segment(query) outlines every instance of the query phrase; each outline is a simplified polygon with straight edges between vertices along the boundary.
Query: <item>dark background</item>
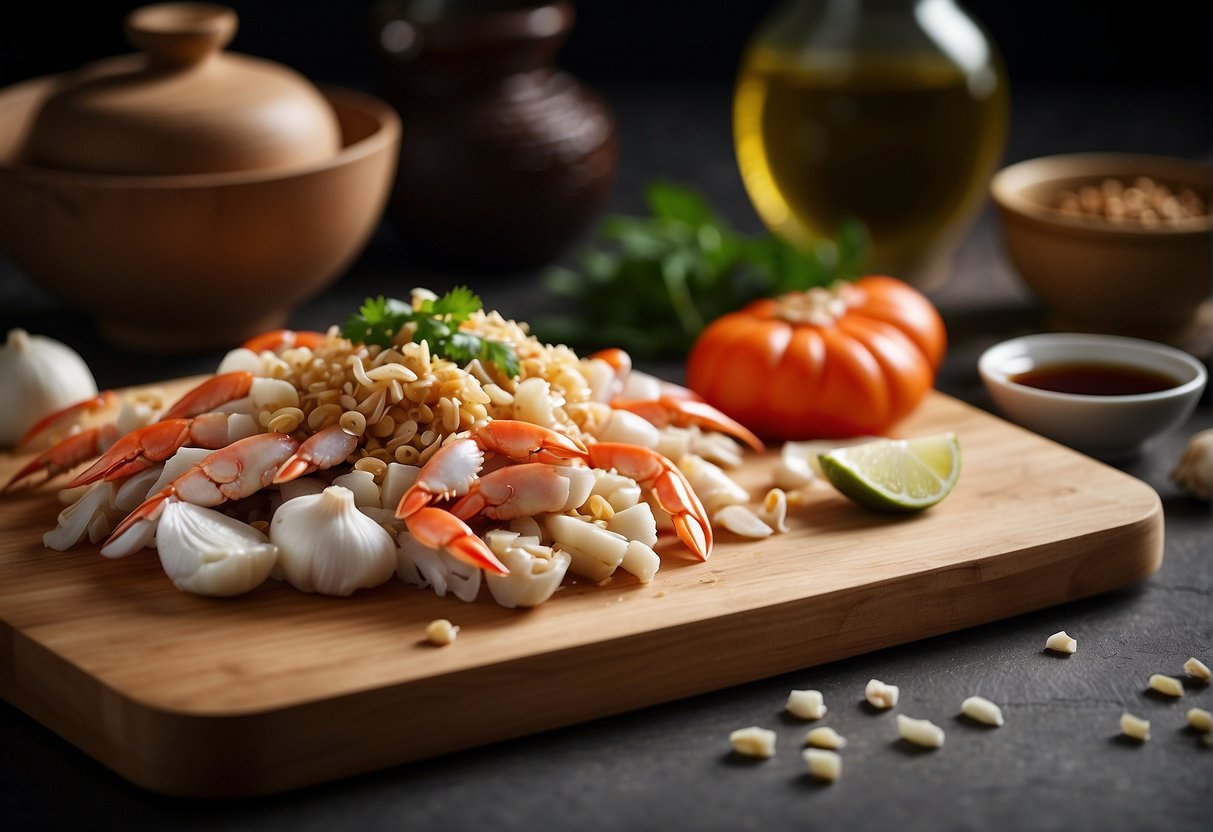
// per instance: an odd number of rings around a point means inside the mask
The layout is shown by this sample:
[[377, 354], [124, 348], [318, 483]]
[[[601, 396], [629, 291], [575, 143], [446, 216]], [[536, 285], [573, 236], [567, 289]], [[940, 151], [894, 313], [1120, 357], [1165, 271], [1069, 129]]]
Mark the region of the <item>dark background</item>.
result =
[[[1213, 5], [1207, 0], [971, 0], [962, 4], [987, 27], [1002, 50], [1012, 82], [1032, 84], [1073, 83], [1141, 85], [1210, 90]], [[589, 80], [638, 82], [702, 80], [727, 82], [733, 77], [745, 39], [777, 2], [736, 0], [577, 0], [578, 23], [559, 60], [564, 67]], [[228, 4], [238, 10], [242, 23], [232, 48], [285, 63], [318, 81], [375, 88], [377, 68], [369, 22], [374, 0], [237, 0]], [[145, 3], [128, 0], [94, 0], [82, 2], [7, 0], [0, 28], [0, 84], [74, 67], [89, 60], [129, 50], [120, 32], [124, 13]]]

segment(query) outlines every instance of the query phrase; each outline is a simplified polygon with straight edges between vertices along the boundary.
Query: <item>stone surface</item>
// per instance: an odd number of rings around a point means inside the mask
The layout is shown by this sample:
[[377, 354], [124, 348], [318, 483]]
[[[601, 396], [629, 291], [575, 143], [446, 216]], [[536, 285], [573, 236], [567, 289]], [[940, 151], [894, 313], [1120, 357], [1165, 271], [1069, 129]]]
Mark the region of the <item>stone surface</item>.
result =
[[[1166, 511], [1166, 551], [1161, 571], [1142, 584], [1119, 592], [610, 719], [385, 771], [276, 798], [228, 804], [183, 803], [149, 795], [127, 784], [11, 707], [0, 704], [0, 813], [13, 828], [62, 827], [96, 818], [121, 818], [130, 826], [245, 829], [417, 828], [740, 829], [804, 828], [815, 819], [833, 828], [1094, 830], [1166, 828], [1172, 832], [1209, 829], [1213, 755], [1184, 724], [1187, 707], [1213, 708], [1213, 690], [1192, 684], [1179, 702], [1145, 693], [1151, 673], [1179, 675], [1188, 656], [1213, 661], [1210, 508], [1181, 494], [1166, 477], [1192, 433], [1211, 424], [1209, 394], [1185, 426], [1157, 440], [1143, 457], [1122, 467], [1158, 490]], [[729, 125], [729, 90], [722, 88], [604, 89], [621, 118], [622, 169], [610, 210], [639, 211], [644, 184], [657, 175], [696, 185], [741, 229], [757, 229], [733, 162]], [[1056, 152], [1102, 149], [1208, 156], [1207, 104], [1160, 91], [1126, 93], [1101, 89], [1017, 90], [1008, 162]], [[989, 409], [974, 367], [981, 350], [998, 340], [1040, 327], [1036, 309], [1004, 258], [988, 210], [957, 256], [953, 280], [934, 296], [949, 325], [952, 343], [939, 388]], [[554, 305], [535, 275], [474, 278], [411, 273], [398, 239], [385, 228], [342, 283], [296, 312], [294, 326], [312, 329], [339, 320], [367, 294], [402, 294], [415, 284], [439, 289], [470, 279], [488, 304], [523, 320]], [[219, 356], [173, 359], [120, 354], [104, 346], [87, 320], [68, 311], [0, 260], [0, 327], [22, 326], [67, 340], [87, 357], [103, 387], [209, 371]], [[843, 777], [833, 785], [810, 779], [799, 756], [806, 725], [783, 712], [790, 689], [821, 689], [831, 710], [822, 722], [847, 737]], [[777, 755], [767, 762], [739, 761], [729, 753], [728, 732], [755, 723], [778, 732]], [[895, 713], [930, 719], [949, 734], [944, 748], [926, 753], [898, 740]], [[961, 701], [977, 693], [1001, 706], [1007, 724], [993, 729], [959, 718]], [[898, 708], [876, 714], [863, 704], [863, 685], [874, 676], [902, 689]], [[1121, 740], [1118, 720], [1124, 709], [1151, 720], [1152, 740], [1141, 746]], [[1064, 659], [1041, 650], [1046, 636], [1063, 628], [1079, 640], [1079, 652]], [[650, 368], [677, 376], [681, 369], [669, 364]]]

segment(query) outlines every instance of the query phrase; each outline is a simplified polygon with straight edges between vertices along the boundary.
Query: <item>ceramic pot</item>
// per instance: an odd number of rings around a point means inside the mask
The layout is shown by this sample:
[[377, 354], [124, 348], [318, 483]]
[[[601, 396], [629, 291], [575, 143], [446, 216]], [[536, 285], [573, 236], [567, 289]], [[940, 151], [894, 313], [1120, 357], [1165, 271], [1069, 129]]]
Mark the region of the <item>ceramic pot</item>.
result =
[[62, 76], [31, 124], [23, 155], [24, 162], [37, 167], [112, 175], [166, 175], [288, 170], [329, 161], [343, 146], [337, 115], [319, 90], [299, 74], [280, 64], [223, 51], [237, 30], [237, 14], [228, 7], [204, 3], [164, 3], [136, 9], [125, 18], [126, 37], [141, 53], [102, 61]]
[[417, 0], [386, 0], [377, 6], [374, 23], [386, 78], [387, 97], [401, 116], [403, 132], [397, 179], [388, 210], [389, 218], [417, 257], [447, 267], [500, 271], [521, 270], [549, 263], [586, 228], [601, 207], [615, 174], [617, 150], [613, 117], [602, 99], [553, 65], [554, 54], [573, 25], [573, 9], [569, 2], [421, 2]]

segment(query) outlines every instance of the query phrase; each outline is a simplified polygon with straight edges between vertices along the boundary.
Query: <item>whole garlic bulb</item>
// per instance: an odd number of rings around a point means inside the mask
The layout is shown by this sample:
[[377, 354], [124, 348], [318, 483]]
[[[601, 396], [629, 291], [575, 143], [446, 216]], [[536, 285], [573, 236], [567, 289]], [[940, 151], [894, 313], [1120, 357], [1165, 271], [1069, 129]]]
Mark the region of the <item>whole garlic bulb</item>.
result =
[[1213, 477], [1213, 429], [1207, 429], [1199, 432], [1190, 438], [1187, 448], [1175, 468], [1170, 473], [1171, 479], [1179, 486], [1197, 498], [1206, 501], [1210, 500], [1210, 482]]
[[178, 589], [201, 595], [227, 597], [251, 591], [267, 579], [277, 559], [277, 548], [268, 542], [263, 534], [251, 526], [213, 510], [186, 502], [169, 500], [166, 504], [156, 531], [156, 545], [163, 568]]
[[387, 581], [395, 573], [397, 558], [395, 541], [381, 526], [358, 510], [351, 490], [338, 486], [330, 486], [319, 494], [296, 497], [282, 504], [275, 514], [270, 527], [270, 540], [279, 547], [279, 566], [287, 582], [302, 591], [347, 597], [357, 589], [375, 587]]
[[98, 391], [93, 375], [79, 354], [61, 342], [44, 336], [32, 335], [19, 327], [8, 331], [6, 342], [0, 349], [0, 394], [7, 405], [0, 410], [0, 446], [11, 448], [34, 423], [51, 412], [97, 395]]

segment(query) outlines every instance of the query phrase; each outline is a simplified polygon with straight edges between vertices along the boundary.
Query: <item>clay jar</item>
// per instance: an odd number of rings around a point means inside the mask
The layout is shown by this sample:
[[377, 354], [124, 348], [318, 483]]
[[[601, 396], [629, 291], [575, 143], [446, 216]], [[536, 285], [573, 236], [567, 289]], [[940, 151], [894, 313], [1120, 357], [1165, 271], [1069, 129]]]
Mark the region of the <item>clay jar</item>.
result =
[[584, 231], [601, 206], [614, 176], [617, 152], [613, 117], [601, 98], [552, 65], [555, 53], [573, 24], [573, 9], [568, 2], [538, 3], [513, 0], [450, 1], [392, 0], [377, 5], [375, 26], [386, 75], [387, 97], [401, 115], [403, 128], [400, 161], [388, 216], [415, 255], [439, 266], [497, 271], [523, 270], [548, 263]]

